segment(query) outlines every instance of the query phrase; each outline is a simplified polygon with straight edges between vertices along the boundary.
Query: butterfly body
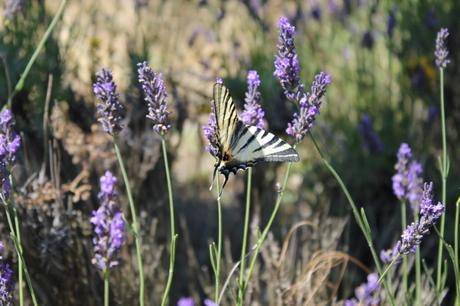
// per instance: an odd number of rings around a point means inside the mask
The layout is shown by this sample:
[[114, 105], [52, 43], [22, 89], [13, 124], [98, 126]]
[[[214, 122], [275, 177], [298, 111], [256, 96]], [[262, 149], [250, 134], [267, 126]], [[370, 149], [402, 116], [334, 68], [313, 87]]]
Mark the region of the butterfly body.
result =
[[219, 171], [225, 178], [222, 189], [227, 181], [230, 173], [236, 174], [240, 170], [245, 170], [250, 167], [261, 161], [272, 162], [295, 162], [299, 161], [298, 153], [290, 145], [280, 138], [269, 132], [254, 126], [245, 125], [242, 121], [238, 119], [235, 107], [230, 96], [227, 87], [217, 82], [214, 86], [213, 97], [214, 109], [217, 127], [217, 135], [219, 150], [213, 176]]

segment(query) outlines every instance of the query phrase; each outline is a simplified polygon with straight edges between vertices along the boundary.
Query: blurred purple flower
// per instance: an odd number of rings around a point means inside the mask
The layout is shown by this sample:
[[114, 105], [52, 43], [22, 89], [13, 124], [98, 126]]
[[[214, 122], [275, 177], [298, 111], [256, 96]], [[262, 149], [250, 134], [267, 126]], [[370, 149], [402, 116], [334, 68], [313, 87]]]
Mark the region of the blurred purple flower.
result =
[[261, 95], [258, 89], [260, 85], [260, 79], [258, 74], [256, 70], [252, 70], [248, 72], [247, 79], [247, 83], [248, 89], [245, 95], [245, 99], [244, 110], [241, 114], [241, 119], [244, 124], [257, 126], [259, 128], [264, 128], [264, 112], [260, 104], [261, 100]]
[[192, 297], [183, 297], [179, 299], [177, 303], [177, 306], [194, 306], [194, 301]]
[[331, 78], [327, 73], [321, 72], [315, 76], [314, 80], [311, 85], [310, 92], [299, 91], [295, 100], [298, 101], [299, 105], [300, 114], [294, 112], [293, 119], [289, 124], [286, 130], [287, 134], [295, 138], [296, 142], [300, 142], [306, 134], [314, 125], [315, 120], [320, 111], [321, 100], [325, 93], [327, 87], [331, 82]]
[[24, 0], [8, 0], [6, 3], [6, 7], [5, 5], [3, 16], [4, 14], [5, 19], [10, 19], [20, 11], [23, 9], [24, 5]]
[[148, 6], [148, 0], [136, 0], [134, 1], [135, 3], [135, 8], [138, 10], [144, 7]]
[[438, 23], [438, 20], [436, 12], [434, 8], [431, 8], [427, 13], [424, 19], [425, 24], [428, 28], [432, 28], [431, 29], [436, 27]]
[[[4, 261], [0, 254], [0, 305], [4, 306], [8, 306], [13, 305], [13, 298], [14, 288], [15, 284], [13, 278], [13, 271], [8, 263]], [[0, 253], [4, 251], [4, 247], [3, 242], [0, 241]]]
[[424, 236], [428, 235], [430, 227], [434, 225], [444, 212], [444, 205], [439, 202], [437, 204], [433, 204], [432, 183], [425, 183], [423, 189], [420, 207], [420, 220], [412, 223], [406, 228], [401, 236], [401, 240], [397, 242], [400, 245], [399, 250], [399, 254], [404, 255], [415, 253], [417, 247], [421, 242]]
[[204, 301], [204, 305], [207, 306], [218, 306], [218, 304], [217, 304], [213, 301], [210, 299], [205, 299]]
[[364, 283], [355, 289], [355, 298], [350, 300], [346, 300], [344, 303], [345, 306], [356, 306], [360, 305], [371, 306], [375, 306], [379, 305], [380, 300], [377, 296], [378, 291], [380, 288], [378, 281], [378, 273], [372, 273], [367, 276], [367, 283]]
[[219, 148], [217, 134], [217, 126], [214, 108], [214, 104], [212, 102], [211, 105], [211, 111], [209, 115], [207, 124], [202, 127], [203, 134], [206, 138], [208, 141], [208, 143], [206, 147], [206, 151], [210, 153], [215, 157], [217, 157], [219, 152]]
[[102, 125], [104, 131], [112, 135], [122, 130], [123, 128], [122, 121], [125, 114], [125, 107], [120, 103], [116, 85], [113, 79], [112, 73], [110, 70], [102, 68], [96, 75], [96, 81], [93, 85], [93, 91], [99, 101], [97, 105], [98, 120]]
[[395, 166], [396, 174], [392, 176], [393, 189], [394, 193], [399, 200], [408, 200], [413, 211], [417, 211], [421, 194], [421, 189], [423, 181], [421, 177], [423, 170], [421, 164], [413, 159], [411, 148], [406, 143], [402, 143], [397, 154], [397, 162]]
[[294, 37], [296, 33], [295, 27], [290, 24], [287, 18], [283, 16], [278, 21], [279, 34], [277, 46], [278, 51], [274, 63], [275, 67], [274, 76], [277, 77], [284, 91], [285, 96], [290, 100], [295, 100], [296, 94], [300, 85], [299, 82], [299, 62], [294, 43]]
[[118, 194], [115, 189], [116, 179], [110, 171], [106, 171], [104, 175], [100, 179], [101, 192], [97, 195], [102, 205], [97, 210], [93, 212], [90, 222], [94, 225], [94, 235], [93, 242], [95, 255], [92, 261], [98, 269], [103, 270], [110, 269], [118, 265], [117, 255], [125, 240], [125, 222], [122, 213], [118, 207]]
[[393, 36], [394, 30], [396, 26], [396, 17], [395, 15], [398, 7], [394, 6], [390, 9], [387, 19], [387, 24], [386, 22], [387, 29], [387, 33], [390, 38], [394, 37]]
[[399, 253], [400, 247], [400, 242], [398, 241], [394, 246], [394, 247], [387, 250], [382, 250], [380, 253], [380, 259], [381, 259], [383, 263], [387, 264], [396, 259]]
[[450, 61], [448, 58], [449, 53], [446, 44], [447, 37], [449, 36], [449, 32], [447, 28], [441, 28], [439, 32], [437, 33], [435, 51], [435, 56], [436, 60], [435, 61], [437, 66], [442, 69], [446, 68]]
[[378, 134], [374, 131], [372, 120], [368, 114], [364, 114], [361, 119], [358, 125], [358, 129], [360, 133], [363, 143], [365, 149], [371, 153], [379, 153], [383, 151], [383, 143], [381, 139]]
[[431, 104], [428, 109], [427, 122], [429, 125], [431, 124], [438, 118], [439, 114], [439, 110], [437, 105], [435, 104]]
[[365, 32], [362, 37], [362, 45], [363, 47], [368, 49], [372, 49], [374, 45], [374, 38], [373, 34], [371, 30], [369, 30]]
[[0, 182], [3, 196], [6, 198], [9, 196], [11, 189], [10, 178], [10, 171], [16, 160], [19, 149], [21, 144], [21, 140], [20, 136], [16, 133], [14, 129], [15, 125], [15, 121], [10, 110], [5, 108], [0, 114]]
[[149, 112], [146, 117], [153, 121], [153, 130], [159, 134], [162, 135], [166, 134], [171, 127], [169, 123], [169, 112], [167, 108], [167, 102], [166, 104], [167, 94], [165, 84], [161, 73], [155, 73], [145, 62], [138, 64], [138, 78], [143, 89]]

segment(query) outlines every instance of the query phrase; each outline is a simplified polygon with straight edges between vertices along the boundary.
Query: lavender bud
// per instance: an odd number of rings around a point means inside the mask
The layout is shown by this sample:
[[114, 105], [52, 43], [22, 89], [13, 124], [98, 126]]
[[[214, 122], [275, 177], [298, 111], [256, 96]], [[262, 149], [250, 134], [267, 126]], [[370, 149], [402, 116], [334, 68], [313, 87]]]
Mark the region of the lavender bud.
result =
[[450, 61], [448, 58], [449, 53], [446, 44], [447, 37], [449, 36], [449, 32], [447, 28], [441, 28], [439, 32], [438, 31], [436, 39], [435, 56], [436, 60], [435, 61], [438, 68], [442, 68], [442, 69], [446, 68]]
[[122, 130], [123, 128], [122, 121], [124, 118], [125, 112], [125, 108], [119, 101], [119, 95], [117, 91], [117, 87], [113, 79], [112, 72], [107, 69], [101, 69], [96, 75], [96, 81], [93, 85], [93, 91], [99, 101], [97, 105], [98, 120], [102, 125], [104, 131], [112, 135]]
[[156, 73], [144, 62], [138, 64], [138, 77], [143, 89], [149, 112], [147, 117], [153, 121], [153, 130], [159, 134], [162, 135], [166, 134], [171, 127], [169, 123], [169, 115], [170, 113], [167, 108], [167, 102], [166, 104], [167, 94], [165, 84], [161, 73]]
[[21, 139], [19, 135], [14, 130], [15, 125], [15, 121], [10, 110], [5, 108], [0, 114], [0, 182], [3, 196], [6, 198], [8, 197], [11, 191], [11, 186], [9, 177], [11, 176], [10, 169], [14, 166], [21, 143]]
[[241, 115], [241, 119], [244, 124], [257, 126], [259, 128], [264, 128], [264, 111], [260, 105], [261, 99], [261, 95], [258, 89], [260, 85], [260, 79], [258, 73], [254, 70], [248, 71], [247, 80], [248, 89], [245, 96], [245, 101], [244, 110]]

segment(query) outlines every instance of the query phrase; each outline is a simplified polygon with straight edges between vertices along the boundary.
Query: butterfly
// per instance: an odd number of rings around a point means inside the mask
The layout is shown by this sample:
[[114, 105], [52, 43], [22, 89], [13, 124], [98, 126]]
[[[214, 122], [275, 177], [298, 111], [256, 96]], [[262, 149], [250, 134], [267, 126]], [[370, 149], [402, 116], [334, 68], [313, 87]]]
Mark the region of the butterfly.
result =
[[258, 162], [295, 162], [299, 161], [299, 156], [295, 149], [285, 141], [271, 133], [255, 126], [250, 126], [246, 125], [239, 119], [232, 99], [227, 88], [222, 83], [215, 83], [213, 89], [213, 107], [216, 120], [216, 134], [218, 148], [217, 159], [214, 169], [212, 183], [218, 170], [225, 178], [221, 189], [221, 193], [228, 180], [230, 173], [236, 174], [238, 170], [245, 170], [249, 167], [253, 166]]

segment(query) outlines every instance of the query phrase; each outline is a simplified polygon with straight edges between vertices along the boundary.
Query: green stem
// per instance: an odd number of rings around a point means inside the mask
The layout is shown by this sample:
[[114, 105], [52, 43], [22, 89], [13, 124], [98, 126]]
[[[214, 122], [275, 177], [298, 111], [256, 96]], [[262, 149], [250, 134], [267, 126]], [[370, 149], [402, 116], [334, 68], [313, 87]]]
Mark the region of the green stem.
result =
[[[24, 300], [23, 279], [23, 265], [22, 260], [18, 260], [18, 278], [19, 294], [19, 298], [20, 306], [24, 306]], [[21, 247], [22, 250], [21, 233], [21, 232], [19, 220], [17, 213], [17, 209], [13, 208], [14, 218], [16, 230], [16, 235], [18, 243]]]
[[115, 135], [113, 144], [122, 175], [128, 199], [131, 214], [132, 222], [132, 229], [135, 237], [135, 241], [137, 262], [139, 273], [139, 302], [140, 306], [144, 306], [144, 276], [142, 256], [141, 237], [140, 238], [139, 227], [137, 221], [137, 217], [134, 202], [132, 195], [129, 181], [124, 164], [119, 148], [118, 143], [118, 137], [119, 136]]
[[110, 270], [106, 269], [104, 271], [104, 306], [109, 306], [109, 271]]
[[[460, 197], [459, 197], [456, 202], [455, 222], [454, 227], [454, 256], [455, 260], [454, 264], [456, 267], [457, 271], [460, 269], [459, 264], [459, 254], [458, 250], [459, 236], [458, 238], [459, 230], [459, 225], [460, 205]], [[456, 300], [457, 300], [456, 305], [460, 305], [460, 284], [457, 284], [456, 289], [457, 287]]]
[[67, 0], [62, 0], [56, 14], [53, 18], [45, 33], [31, 57], [24, 70], [12, 93], [8, 98], [8, 105], [10, 109], [11, 107], [12, 100], [17, 93], [23, 88], [25, 80], [27, 77], [34, 63], [45, 43], [48, 39], [51, 33], [55, 27], [64, 10]]
[[243, 235], [243, 239], [241, 252], [240, 265], [239, 285], [237, 305], [243, 305], [244, 300], [244, 296], [245, 286], [246, 286], [244, 277], [245, 267], [245, 257], [247, 245], [249, 222], [250, 209], [252, 182], [252, 168], [250, 167], [247, 174], [247, 183], [245, 213]]
[[221, 262], [222, 240], [222, 209], [221, 200], [219, 195], [220, 193], [219, 178], [217, 178], [217, 193], [218, 215], [218, 233], [217, 250], [216, 263], [215, 284], [215, 295], [214, 299], [217, 304], [218, 302], [219, 297], [220, 281], [220, 268]]
[[[421, 305], [421, 262], [420, 245], [419, 245], [416, 250], [415, 259], [416, 282], [416, 301], [415, 305]], [[414, 218], [418, 223], [418, 218], [417, 214], [414, 213]]]
[[[403, 285], [403, 292], [405, 293], [407, 292], [408, 284], [408, 272], [407, 268], [408, 266], [407, 257], [405, 256], [404, 255], [402, 264], [403, 268]], [[406, 202], [402, 200], [401, 205], [401, 222], [402, 232], [404, 232], [406, 228], [407, 224], [406, 209]]]
[[[363, 234], [366, 240], [370, 250], [377, 270], [380, 275], [384, 274], [383, 273], [379, 258], [375, 249], [372, 239], [371, 234], [366, 228], [364, 221], [360, 215], [356, 206], [347, 188], [339, 175], [332, 166], [325, 158], [316, 141], [310, 131], [309, 133], [310, 137], [323, 162], [328, 169], [335, 178], [339, 184], [347, 199], [352, 209], [355, 219]], [[394, 297], [389, 284], [389, 279], [387, 276], [384, 280], [383, 284], [392, 305], [395, 306], [395, 302]]]
[[[445, 116], [444, 97], [444, 72], [443, 68], [440, 68], [440, 99], [441, 117], [442, 139], [442, 160], [441, 164], [442, 188], [442, 202], [446, 210], [447, 208], [446, 198], [447, 182], [447, 151], [446, 128]], [[441, 285], [442, 278], [441, 274], [442, 268], [443, 246], [442, 240], [444, 237], [445, 219], [445, 215], [448, 213], [445, 211], [441, 218], [440, 229], [440, 236], [438, 250], [437, 275], [436, 287], [438, 294], [441, 290]]]
[[11, 237], [17, 253], [18, 257], [18, 261], [21, 261], [22, 263], [23, 270], [26, 277], [26, 281], [29, 288], [29, 291], [31, 296], [32, 302], [34, 306], [38, 306], [38, 303], [36, 299], [32, 283], [27, 266], [25, 260], [23, 256], [23, 250], [21, 245], [20, 245], [15, 232], [15, 228], [11, 217], [9, 209], [9, 205], [3, 197], [2, 195], [1, 197], [5, 211], [5, 215], [6, 215]]
[[162, 136], [162, 148], [163, 154], [164, 164], [166, 175], [168, 193], [170, 213], [171, 240], [170, 247], [170, 257], [169, 270], [168, 277], [164, 293], [163, 294], [161, 306], [166, 305], [167, 300], [171, 286], [173, 278], [175, 258], [175, 247], [177, 236], [175, 232], [174, 207], [171, 180], [168, 160], [166, 146], [166, 141]]
[[261, 235], [256, 242], [256, 246], [254, 254], [251, 258], [247, 275], [245, 282], [245, 285], [249, 283], [261, 247], [267, 236], [273, 222], [275, 218], [280, 207], [287, 183], [290, 170], [293, 163], [289, 162], [284, 176], [283, 183], [281, 189], [278, 194], [276, 202], [274, 208], [266, 226], [265, 227]]

